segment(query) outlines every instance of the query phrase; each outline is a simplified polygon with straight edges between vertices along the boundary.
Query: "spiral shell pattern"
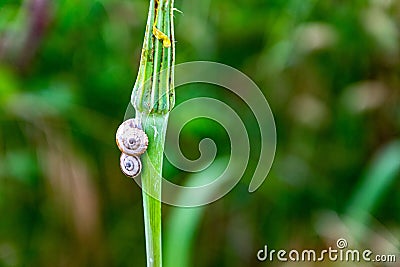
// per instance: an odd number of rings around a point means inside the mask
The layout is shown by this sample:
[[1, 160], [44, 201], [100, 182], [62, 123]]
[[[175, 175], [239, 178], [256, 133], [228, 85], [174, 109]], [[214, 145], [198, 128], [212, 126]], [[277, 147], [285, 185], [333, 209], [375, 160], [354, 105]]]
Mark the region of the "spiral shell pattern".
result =
[[140, 159], [136, 156], [132, 156], [122, 153], [120, 159], [120, 166], [122, 171], [125, 175], [129, 177], [134, 178], [140, 174], [142, 167], [142, 165]]
[[139, 156], [144, 153], [147, 149], [148, 145], [148, 138], [146, 134], [140, 127], [135, 119], [129, 119], [120, 125], [117, 131], [116, 136], [116, 142], [118, 146], [122, 153], [133, 156]]

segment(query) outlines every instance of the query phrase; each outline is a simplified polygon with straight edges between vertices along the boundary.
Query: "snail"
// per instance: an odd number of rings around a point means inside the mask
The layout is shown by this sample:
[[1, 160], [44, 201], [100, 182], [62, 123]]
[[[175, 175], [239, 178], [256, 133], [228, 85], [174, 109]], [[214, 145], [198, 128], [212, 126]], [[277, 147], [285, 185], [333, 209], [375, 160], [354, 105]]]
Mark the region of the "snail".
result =
[[121, 124], [118, 129], [116, 135], [116, 141], [118, 146], [122, 153], [133, 156], [139, 156], [144, 153], [147, 149], [148, 145], [148, 138], [145, 132], [141, 128], [137, 120], [133, 119], [129, 119]]
[[116, 135], [116, 142], [118, 147], [122, 153], [120, 159], [120, 166], [123, 173], [129, 177], [133, 178], [139, 175], [142, 167], [142, 165], [139, 157], [147, 150], [148, 144], [148, 138], [146, 134], [142, 129], [139, 122], [135, 119], [129, 119], [121, 124], [118, 129]]
[[133, 178], [139, 175], [141, 171], [142, 167], [141, 161], [140, 161], [139, 157], [135, 156], [132, 156], [122, 153], [120, 159], [120, 166], [123, 173], [127, 176]]

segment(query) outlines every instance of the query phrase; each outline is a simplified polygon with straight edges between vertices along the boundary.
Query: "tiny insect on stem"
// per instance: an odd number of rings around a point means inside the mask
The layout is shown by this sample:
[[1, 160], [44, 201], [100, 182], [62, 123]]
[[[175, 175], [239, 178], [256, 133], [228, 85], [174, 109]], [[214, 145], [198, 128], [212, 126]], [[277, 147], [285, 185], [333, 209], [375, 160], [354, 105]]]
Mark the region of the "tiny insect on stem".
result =
[[171, 46], [171, 42], [168, 36], [156, 28], [156, 26], [153, 26], [153, 33], [155, 37], [159, 40], [163, 41], [163, 46], [167, 48], [169, 48]]

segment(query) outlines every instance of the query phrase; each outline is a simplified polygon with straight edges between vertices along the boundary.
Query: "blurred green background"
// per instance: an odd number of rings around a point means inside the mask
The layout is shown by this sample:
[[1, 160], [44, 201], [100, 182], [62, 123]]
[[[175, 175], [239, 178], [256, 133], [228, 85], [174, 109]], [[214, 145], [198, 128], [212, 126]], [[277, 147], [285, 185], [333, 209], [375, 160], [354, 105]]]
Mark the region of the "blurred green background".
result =
[[[256, 252], [267, 244], [271, 249], [322, 249], [335, 245], [337, 238], [347, 238], [351, 247], [369, 248], [378, 253], [398, 253], [400, 246], [400, 174], [400, 1], [392, 0], [285, 0], [185, 1], [177, 0], [175, 6], [184, 13], [175, 12], [177, 63], [195, 60], [211, 60], [231, 65], [251, 77], [263, 91], [275, 116], [278, 141], [275, 162], [267, 179], [259, 190], [250, 195], [247, 190], [260, 144], [256, 122], [248, 107], [232, 94], [202, 85], [177, 89], [177, 103], [199, 96], [213, 96], [235, 107], [253, 135], [251, 161], [241, 182], [224, 198], [203, 208], [185, 209], [163, 206], [164, 266], [288, 266], [281, 262], [258, 263]], [[123, 118], [137, 72], [149, 1], [141, 0], [25, 0], [0, 0], [0, 266], [145, 266], [144, 232], [140, 188], [119, 171], [119, 152], [115, 144], [115, 131]], [[219, 145], [218, 160], [229, 156], [229, 141], [222, 126], [208, 120], [196, 120], [186, 126], [180, 137], [183, 153], [193, 159], [199, 156], [198, 145], [201, 138], [210, 137]], [[183, 183], [199, 177], [180, 171], [166, 161], [164, 170], [166, 177]], [[295, 266], [348, 266], [343, 263], [300, 263]], [[360, 263], [352, 266], [387, 266]]]

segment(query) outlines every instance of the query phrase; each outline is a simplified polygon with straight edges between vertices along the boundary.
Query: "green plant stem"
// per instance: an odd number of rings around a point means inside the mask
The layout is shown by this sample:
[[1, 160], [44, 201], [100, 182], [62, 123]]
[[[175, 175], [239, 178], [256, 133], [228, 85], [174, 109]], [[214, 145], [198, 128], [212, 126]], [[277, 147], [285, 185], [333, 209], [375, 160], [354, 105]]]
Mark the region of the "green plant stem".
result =
[[[150, 5], [138, 76], [132, 91], [132, 97], [131, 101], [136, 111], [136, 115], [142, 123], [143, 129], [149, 137], [149, 145], [147, 151], [142, 157], [142, 166], [143, 164], [141, 179], [142, 184], [143, 206], [146, 244], [147, 264], [148, 267], [162, 267], [161, 198], [162, 166], [166, 130], [168, 122], [168, 115], [174, 104], [174, 52], [173, 7], [173, 0], [150, 0]], [[162, 40], [157, 39], [153, 32], [153, 26], [159, 31], [169, 38], [171, 46], [165, 46]]]
[[146, 113], [147, 118], [143, 120], [143, 127], [149, 138], [149, 144], [147, 152], [142, 158], [143, 167], [141, 176], [142, 180], [144, 216], [146, 242], [147, 262], [147, 266], [162, 266], [162, 252], [161, 248], [162, 244], [161, 239], [161, 203], [159, 199], [161, 198], [161, 189], [162, 169], [163, 155], [165, 139], [165, 135], [168, 119], [168, 114], [153, 114], [147, 115]]

